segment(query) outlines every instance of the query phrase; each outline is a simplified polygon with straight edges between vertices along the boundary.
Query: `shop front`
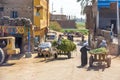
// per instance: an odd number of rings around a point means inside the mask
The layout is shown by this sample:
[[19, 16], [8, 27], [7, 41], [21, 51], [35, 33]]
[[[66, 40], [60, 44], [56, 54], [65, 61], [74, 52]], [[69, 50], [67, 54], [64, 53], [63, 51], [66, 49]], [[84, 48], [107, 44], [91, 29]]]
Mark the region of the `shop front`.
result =
[[47, 32], [46, 33], [47, 29], [47, 28], [40, 29], [39, 27], [35, 27], [34, 30], [34, 44], [36, 44], [41, 43], [45, 41], [45, 35]]
[[[16, 48], [20, 48], [20, 52], [22, 53], [26, 53], [24, 52], [28, 51], [28, 28], [26, 28], [23, 26], [0, 26], [0, 33], [1, 37], [14, 36], [15, 38], [15, 46]], [[30, 45], [32, 45], [33, 41], [32, 43], [32, 36], [33, 38], [32, 34], [32, 30], [30, 28], [30, 37], [31, 37], [30, 41]], [[34, 47], [30, 47], [32, 49], [30, 50], [34, 50], [32, 48]], [[26, 46], [27, 46], [27, 47], [26, 48]]]

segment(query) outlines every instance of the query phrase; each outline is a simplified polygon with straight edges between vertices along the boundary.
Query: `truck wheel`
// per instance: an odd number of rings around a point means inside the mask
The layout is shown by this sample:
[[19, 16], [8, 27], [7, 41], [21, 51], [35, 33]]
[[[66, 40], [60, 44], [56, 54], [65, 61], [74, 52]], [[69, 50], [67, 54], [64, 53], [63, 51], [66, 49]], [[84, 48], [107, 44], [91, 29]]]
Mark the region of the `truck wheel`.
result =
[[0, 47], [0, 65], [4, 62], [5, 56], [5, 55], [2, 49]]
[[55, 52], [54, 57], [56, 60], [58, 57], [58, 56]]
[[90, 56], [89, 61], [89, 67], [92, 67], [93, 65], [93, 56]]
[[71, 53], [68, 53], [68, 59], [72, 58], [71, 57]]
[[3, 63], [7, 63], [8, 59], [9, 61], [10, 54], [9, 56], [6, 52], [5, 55], [5, 57]]

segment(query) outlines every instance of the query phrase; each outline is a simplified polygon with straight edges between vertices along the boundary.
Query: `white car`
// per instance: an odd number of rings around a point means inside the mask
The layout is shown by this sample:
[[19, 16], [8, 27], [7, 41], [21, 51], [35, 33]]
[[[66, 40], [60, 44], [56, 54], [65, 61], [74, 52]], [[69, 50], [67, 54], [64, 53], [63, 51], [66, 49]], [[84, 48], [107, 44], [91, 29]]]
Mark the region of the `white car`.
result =
[[43, 48], [41, 49], [47, 48], [51, 48], [52, 45], [51, 42], [45, 42], [41, 43], [39, 46], [38, 44], [38, 48]]
[[38, 46], [38, 55], [40, 58], [40, 54], [41, 56], [44, 51], [46, 51], [51, 52], [51, 48], [52, 46], [51, 42], [44, 42], [39, 45]]

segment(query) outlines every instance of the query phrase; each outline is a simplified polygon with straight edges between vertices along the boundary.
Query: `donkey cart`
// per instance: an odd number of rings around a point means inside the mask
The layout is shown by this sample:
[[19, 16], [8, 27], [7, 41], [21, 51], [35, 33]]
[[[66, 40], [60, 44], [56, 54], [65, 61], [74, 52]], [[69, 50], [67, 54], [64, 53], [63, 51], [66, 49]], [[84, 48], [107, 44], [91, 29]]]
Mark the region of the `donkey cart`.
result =
[[90, 54], [89, 62], [89, 66], [92, 67], [94, 62], [97, 62], [102, 64], [103, 62], [106, 63], [107, 67], [110, 67], [111, 65], [111, 59], [112, 58], [108, 57], [108, 51], [104, 51], [106, 52], [96, 52], [92, 53], [94, 52], [89, 52]]
[[71, 57], [71, 52], [67, 51], [69, 52], [67, 52], [60, 50], [55, 51], [57, 52], [54, 56], [55, 59], [59, 58], [58, 57], [58, 55], [67, 55], [68, 59], [72, 58]]

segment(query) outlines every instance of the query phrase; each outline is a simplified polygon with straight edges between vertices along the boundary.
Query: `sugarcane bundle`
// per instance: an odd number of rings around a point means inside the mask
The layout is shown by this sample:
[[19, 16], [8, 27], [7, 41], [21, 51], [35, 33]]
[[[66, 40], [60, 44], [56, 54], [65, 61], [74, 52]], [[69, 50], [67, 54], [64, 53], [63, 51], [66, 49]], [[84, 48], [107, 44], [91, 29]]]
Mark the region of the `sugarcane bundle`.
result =
[[52, 45], [54, 46], [58, 46], [56, 48], [59, 50], [60, 50], [64, 52], [70, 52], [76, 49], [76, 45], [71, 41], [66, 39], [62, 39], [61, 42], [61, 44], [59, 46], [57, 43], [57, 41], [53, 41]]
[[88, 52], [91, 54], [107, 54], [108, 52], [109, 51], [105, 48], [103, 47], [101, 48], [93, 49]]

